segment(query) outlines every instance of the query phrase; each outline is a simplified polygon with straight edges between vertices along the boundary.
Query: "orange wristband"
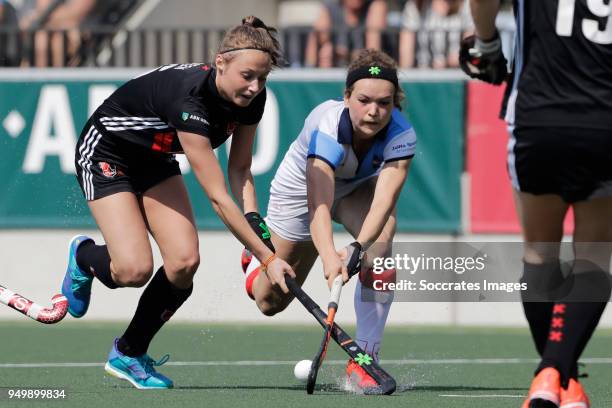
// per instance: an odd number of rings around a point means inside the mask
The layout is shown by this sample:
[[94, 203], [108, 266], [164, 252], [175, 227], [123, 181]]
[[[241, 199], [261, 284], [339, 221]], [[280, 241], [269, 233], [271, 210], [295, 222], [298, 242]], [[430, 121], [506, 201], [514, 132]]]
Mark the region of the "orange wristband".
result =
[[276, 254], [274, 252], [270, 257], [265, 260], [267, 261], [262, 262], [261, 265], [262, 265], [264, 269], [268, 269], [267, 268], [270, 262], [274, 260], [276, 258]]

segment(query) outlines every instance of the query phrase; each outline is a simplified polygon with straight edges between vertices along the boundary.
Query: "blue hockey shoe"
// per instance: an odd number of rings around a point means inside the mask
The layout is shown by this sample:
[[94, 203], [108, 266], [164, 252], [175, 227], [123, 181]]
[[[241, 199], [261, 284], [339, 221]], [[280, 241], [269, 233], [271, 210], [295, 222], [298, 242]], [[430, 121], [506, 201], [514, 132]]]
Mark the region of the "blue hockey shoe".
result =
[[81, 270], [77, 264], [76, 259], [77, 248], [86, 241], [94, 241], [90, 238], [83, 235], [77, 235], [71, 239], [69, 246], [69, 253], [67, 270], [63, 282], [61, 292], [68, 300], [69, 306], [68, 311], [73, 317], [78, 318], [84, 316], [87, 311], [90, 302], [91, 288], [94, 277], [91, 272]]
[[157, 362], [146, 354], [138, 357], [133, 357], [127, 356], [118, 351], [117, 346], [118, 339], [115, 339], [113, 346], [109, 354], [107, 363], [105, 365], [105, 371], [111, 375], [128, 381], [135, 387], [139, 389], [166, 389], [173, 388], [173, 384], [172, 380], [156, 371], [154, 367], [162, 365], [169, 360], [169, 355], [166, 355]]

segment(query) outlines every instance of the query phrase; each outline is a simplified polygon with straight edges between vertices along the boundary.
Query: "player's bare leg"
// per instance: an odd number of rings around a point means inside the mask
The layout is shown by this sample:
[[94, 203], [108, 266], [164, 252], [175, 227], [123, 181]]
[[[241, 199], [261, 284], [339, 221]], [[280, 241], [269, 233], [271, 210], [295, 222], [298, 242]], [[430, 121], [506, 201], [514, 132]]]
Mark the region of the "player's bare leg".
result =
[[182, 176], [174, 176], [164, 181], [158, 185], [150, 189], [143, 195], [142, 204], [150, 231], [160, 250], [168, 280], [177, 287], [184, 289], [192, 286], [193, 277], [199, 265], [200, 260], [199, 253], [199, 240], [192, 210]]
[[[146, 224], [158, 245], [164, 262], [148, 285], [141, 297], [135, 314], [124, 334], [117, 340], [109, 356], [106, 368], [112, 374], [128, 380], [140, 388], [170, 388], [174, 383], [167, 377], [157, 372], [153, 367], [162, 364], [166, 361], [156, 362], [147, 355], [149, 345], [155, 335], [191, 294], [193, 277], [199, 264], [198, 235], [182, 176], [174, 176], [163, 181], [145, 192], [140, 202]], [[126, 360], [131, 361], [135, 360], [143, 366], [148, 377], [143, 385], [127, 368]]]
[[[290, 264], [296, 274], [296, 283], [302, 285], [311, 269], [318, 256], [316, 249], [312, 241], [291, 241], [284, 239], [270, 229], [272, 242], [276, 250], [276, 255]], [[293, 299], [291, 294], [284, 294], [278, 287], [272, 286], [268, 279], [261, 273], [259, 273], [259, 263], [254, 257], [246, 272], [249, 274], [255, 273], [257, 275], [248, 275], [253, 278], [252, 282], [247, 282], [251, 286], [252, 294], [260, 311], [267, 316], [271, 316], [282, 311], [290, 304]]]
[[[69, 247], [68, 267], [62, 285], [62, 292], [69, 301], [68, 311], [73, 317], [82, 318], [87, 311], [89, 306], [92, 282], [95, 276], [106, 286], [112, 289], [122, 286], [143, 286], [151, 276], [153, 265], [151, 250], [144, 221], [135, 195], [127, 192], [121, 192], [89, 202], [90, 209], [103, 234], [108, 245], [96, 245], [91, 238], [81, 235], [75, 236], [71, 241]], [[115, 257], [112, 263], [111, 256]]]
[[152, 252], [146, 225], [138, 199], [135, 194], [127, 192], [119, 192], [87, 203], [104, 238], [110, 259], [110, 275], [113, 281], [119, 286], [140, 287], [147, 283], [153, 273], [153, 261]]
[[[575, 224], [574, 239], [575, 259], [570, 277], [565, 280], [560, 270], [558, 258], [559, 247], [550, 243], [561, 241], [563, 220], [568, 205], [556, 196], [535, 196], [524, 193], [517, 193], [519, 213], [524, 226], [526, 245], [525, 254], [526, 266], [523, 279], [529, 282], [536, 279], [552, 282], [552, 286], [566, 285], [569, 292], [563, 294], [563, 298], [556, 302], [524, 302], [525, 311], [542, 361], [537, 372], [542, 373], [554, 370], [559, 374], [558, 386], [555, 381], [539, 381], [540, 374], [534, 379], [528, 400], [542, 400], [563, 404], [562, 398], [575, 398], [568, 391], [572, 381], [577, 382], [577, 361], [595, 329], [610, 296], [610, 286], [608, 273], [611, 249], [609, 243], [612, 239], [611, 200], [602, 198], [574, 203]], [[528, 272], [535, 276], [529, 277]]]
[[533, 264], [541, 264], [559, 257], [559, 245], [553, 245], [562, 241], [563, 234], [563, 222], [570, 205], [563, 201], [560, 196], [551, 194], [543, 195], [538, 195], [522, 192], [514, 191], [514, 197], [517, 214], [521, 224], [524, 243], [524, 261]]
[[[563, 236], [563, 222], [569, 207], [558, 195], [534, 195], [529, 193], [514, 191], [515, 206], [522, 228], [524, 243], [524, 252], [523, 256], [524, 266], [522, 281], [527, 283], [529, 290], [533, 290], [536, 282], [551, 282], [550, 287], [545, 289], [551, 290], [563, 280], [559, 259], [560, 243]], [[541, 356], [545, 352], [554, 305], [552, 300], [548, 302], [528, 302], [535, 294], [523, 293], [523, 304], [524, 310], [536, 348]], [[529, 404], [532, 399], [546, 401], [558, 404], [560, 397], [560, 379], [558, 371], [554, 368], [538, 371], [538, 375], [534, 378], [525, 404]]]

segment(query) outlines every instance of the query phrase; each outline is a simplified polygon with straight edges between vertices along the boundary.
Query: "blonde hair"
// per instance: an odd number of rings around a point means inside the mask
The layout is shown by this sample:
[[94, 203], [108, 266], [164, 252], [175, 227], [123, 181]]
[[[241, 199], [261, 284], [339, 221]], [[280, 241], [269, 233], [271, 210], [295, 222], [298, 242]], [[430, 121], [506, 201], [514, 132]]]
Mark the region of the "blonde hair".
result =
[[227, 61], [231, 60], [235, 55], [234, 51], [245, 49], [256, 49], [266, 52], [270, 57], [273, 66], [279, 67], [283, 61], [279, 42], [276, 36], [277, 31], [274, 27], [268, 26], [260, 19], [251, 15], [242, 19], [242, 24], [236, 26], [227, 32], [221, 42], [216, 54], [220, 55]]
[[[387, 54], [379, 50], [371, 49], [363, 49], [350, 64], [348, 68], [349, 73], [357, 69], [370, 67], [373, 66], [390, 69], [397, 71], [398, 66], [394, 59]], [[396, 86], [394, 94], [394, 106], [400, 109], [405, 96], [401, 86]], [[350, 96], [353, 90], [354, 85], [352, 85], [345, 89], [345, 95]]]

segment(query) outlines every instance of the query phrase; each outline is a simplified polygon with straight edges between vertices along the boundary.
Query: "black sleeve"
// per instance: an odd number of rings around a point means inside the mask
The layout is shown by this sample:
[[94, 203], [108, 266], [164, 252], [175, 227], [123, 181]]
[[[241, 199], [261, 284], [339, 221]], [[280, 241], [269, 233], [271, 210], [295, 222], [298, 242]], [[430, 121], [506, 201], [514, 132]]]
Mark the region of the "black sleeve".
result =
[[181, 131], [203, 135], [208, 137], [210, 134], [211, 126], [206, 107], [194, 98], [187, 96], [182, 101], [171, 104], [170, 110], [168, 113], [168, 124], [179, 131]]
[[247, 125], [253, 125], [259, 123], [263, 115], [266, 101], [266, 88], [251, 102], [251, 104], [238, 115], [237, 120], [240, 124]]

